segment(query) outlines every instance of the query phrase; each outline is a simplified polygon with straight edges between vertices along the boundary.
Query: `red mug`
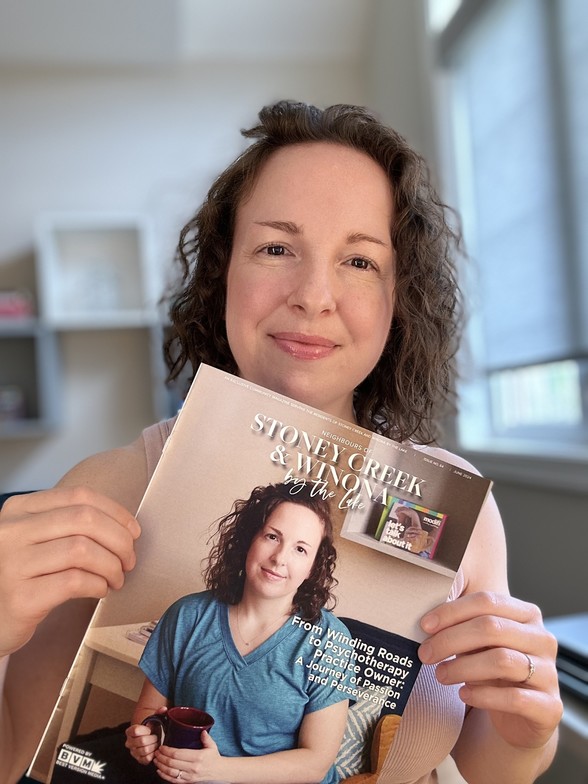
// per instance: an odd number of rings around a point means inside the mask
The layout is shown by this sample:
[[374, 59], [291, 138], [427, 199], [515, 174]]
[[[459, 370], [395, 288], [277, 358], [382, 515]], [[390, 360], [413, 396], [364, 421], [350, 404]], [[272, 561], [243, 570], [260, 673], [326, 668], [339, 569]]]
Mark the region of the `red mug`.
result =
[[207, 713], [201, 710], [190, 707], [177, 706], [170, 708], [165, 713], [149, 715], [141, 723], [145, 725], [150, 724], [159, 725], [159, 744], [177, 748], [202, 749], [201, 736], [203, 730], [209, 731], [215, 720]]

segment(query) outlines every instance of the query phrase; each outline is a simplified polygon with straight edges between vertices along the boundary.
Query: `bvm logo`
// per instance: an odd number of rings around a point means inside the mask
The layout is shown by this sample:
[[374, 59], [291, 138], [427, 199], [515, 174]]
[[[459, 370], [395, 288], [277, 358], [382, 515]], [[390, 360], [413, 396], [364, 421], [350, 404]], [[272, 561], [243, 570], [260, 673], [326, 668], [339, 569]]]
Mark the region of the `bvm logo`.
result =
[[104, 770], [106, 763], [94, 760], [90, 752], [82, 750], [64, 743], [59, 752], [56, 760], [56, 764], [73, 771], [85, 774], [92, 778], [101, 780], [105, 780]]

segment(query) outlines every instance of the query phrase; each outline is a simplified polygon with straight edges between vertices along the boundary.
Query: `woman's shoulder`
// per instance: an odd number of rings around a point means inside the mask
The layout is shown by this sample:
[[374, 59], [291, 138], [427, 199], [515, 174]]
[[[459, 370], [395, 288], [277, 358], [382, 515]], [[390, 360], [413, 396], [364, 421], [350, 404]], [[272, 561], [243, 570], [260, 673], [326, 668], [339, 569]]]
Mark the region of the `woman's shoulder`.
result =
[[174, 606], [197, 609], [202, 608], [215, 607], [221, 604], [214, 596], [210, 590], [203, 590], [205, 591], [196, 592], [184, 595], [174, 602]]
[[214, 597], [210, 591], [203, 591], [184, 595], [173, 601], [164, 614], [168, 617], [173, 617], [181, 618], [185, 621], [196, 619], [209, 612], [215, 613], [220, 604]]
[[170, 434], [177, 417], [156, 423], [144, 429], [137, 439], [128, 445], [97, 453], [83, 460], [71, 469], [59, 482], [58, 486], [84, 485], [104, 494], [120, 503], [133, 513], [137, 510], [166, 441]]
[[182, 639], [193, 634], [197, 628], [205, 637], [213, 630], [215, 635], [220, 634], [219, 629], [223, 626], [225, 616], [224, 607], [208, 590], [181, 596], [170, 604], [160, 617], [156, 628], [157, 636], [162, 633], [174, 636], [177, 632]]
[[72, 468], [59, 482], [59, 486], [69, 486], [80, 485], [87, 486], [119, 502], [134, 514], [145, 492], [148, 481], [147, 464], [142, 436], [129, 445], [98, 453], [85, 459]]
[[333, 611], [322, 608], [320, 618], [316, 625], [320, 625], [324, 632], [326, 629], [332, 635], [339, 633], [343, 636], [349, 636], [350, 634], [349, 630], [343, 621], [338, 617], [337, 617]]
[[151, 478], [163, 451], [166, 442], [170, 435], [177, 420], [177, 415], [172, 418], [160, 421], [144, 429], [140, 439], [146, 462], [147, 477]]

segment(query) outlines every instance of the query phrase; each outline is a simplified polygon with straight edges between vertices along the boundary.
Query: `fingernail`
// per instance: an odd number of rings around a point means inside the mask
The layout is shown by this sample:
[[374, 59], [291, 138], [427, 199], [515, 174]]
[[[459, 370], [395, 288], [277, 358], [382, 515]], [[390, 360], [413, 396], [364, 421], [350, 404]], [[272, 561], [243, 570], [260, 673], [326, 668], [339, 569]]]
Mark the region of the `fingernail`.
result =
[[447, 672], [447, 667], [443, 664], [439, 664], [435, 669], [437, 680], [441, 683], [445, 683]]
[[428, 643], [424, 643], [418, 648], [418, 653], [419, 657], [423, 663], [427, 663], [431, 659], [433, 651], [432, 650], [432, 646]]
[[424, 616], [421, 621], [421, 626], [425, 632], [432, 632], [436, 629], [439, 624], [439, 618], [436, 613], [432, 613]]

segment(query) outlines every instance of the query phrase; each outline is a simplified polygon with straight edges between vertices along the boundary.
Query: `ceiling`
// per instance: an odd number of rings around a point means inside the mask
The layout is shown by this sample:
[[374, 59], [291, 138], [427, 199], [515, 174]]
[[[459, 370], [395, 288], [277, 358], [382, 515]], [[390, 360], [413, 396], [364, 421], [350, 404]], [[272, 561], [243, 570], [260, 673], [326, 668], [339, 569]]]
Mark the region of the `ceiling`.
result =
[[0, 0], [0, 66], [141, 66], [168, 65], [204, 61], [334, 61], [357, 62], [363, 58], [368, 39], [373, 0]]

